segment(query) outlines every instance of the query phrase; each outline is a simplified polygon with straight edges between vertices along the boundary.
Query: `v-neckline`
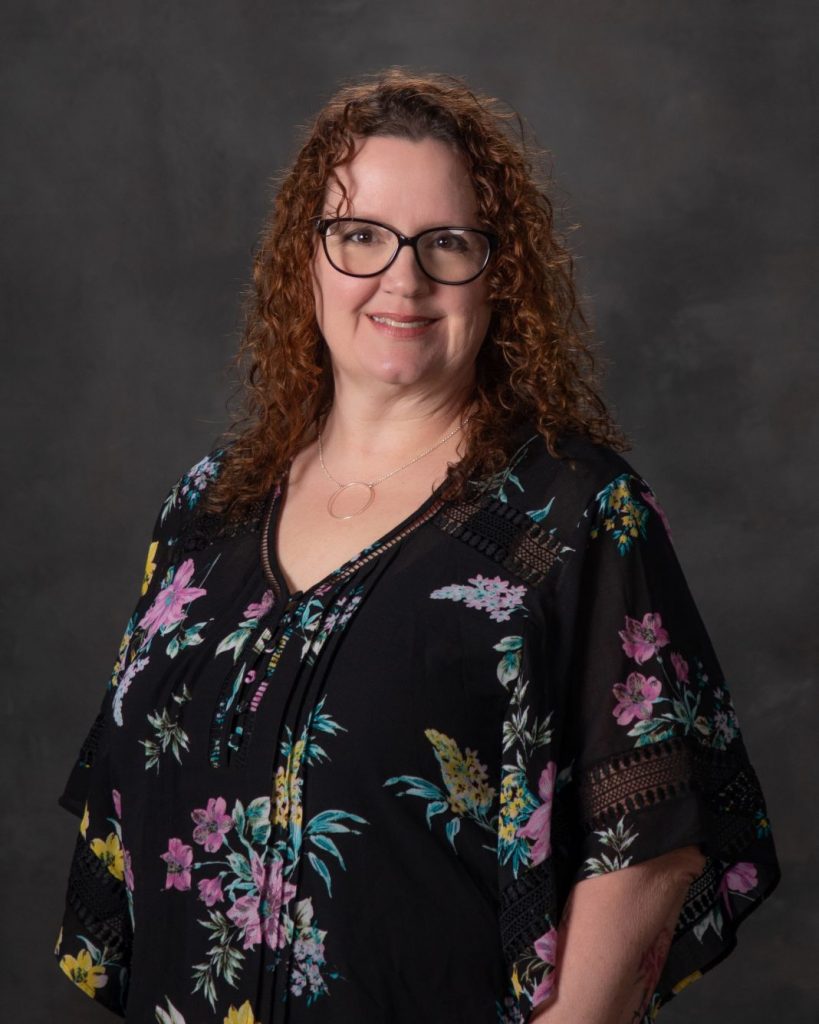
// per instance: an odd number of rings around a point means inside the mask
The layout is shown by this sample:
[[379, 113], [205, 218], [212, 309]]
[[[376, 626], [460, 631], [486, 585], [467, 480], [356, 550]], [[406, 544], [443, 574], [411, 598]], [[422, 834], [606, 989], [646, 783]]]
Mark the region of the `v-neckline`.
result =
[[421, 504], [392, 528], [308, 587], [291, 591], [279, 564], [276, 541], [281, 507], [286, 494], [289, 466], [272, 487], [263, 518], [261, 534], [261, 563], [266, 580], [271, 585], [278, 600], [286, 606], [292, 606], [302, 602], [321, 587], [336, 580], [353, 574], [359, 566], [376, 557], [434, 516], [446, 502], [441, 496], [452, 475], [452, 469], [448, 468], [444, 479]]

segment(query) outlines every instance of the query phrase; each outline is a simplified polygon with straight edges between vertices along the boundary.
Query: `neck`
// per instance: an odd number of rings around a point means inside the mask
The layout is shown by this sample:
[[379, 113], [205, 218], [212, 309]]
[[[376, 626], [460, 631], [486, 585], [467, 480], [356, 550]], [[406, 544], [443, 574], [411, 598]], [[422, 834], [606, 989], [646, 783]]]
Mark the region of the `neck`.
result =
[[[372, 396], [356, 400], [343, 392], [336, 391], [333, 403], [322, 429], [322, 441], [325, 454], [340, 469], [369, 466], [373, 475], [390, 469], [404, 458], [410, 458], [458, 426], [468, 413], [470, 391], [461, 391], [442, 396], [424, 396], [420, 398], [399, 398], [377, 400]], [[462, 436], [460, 430], [442, 447], [442, 451], [455, 450]]]

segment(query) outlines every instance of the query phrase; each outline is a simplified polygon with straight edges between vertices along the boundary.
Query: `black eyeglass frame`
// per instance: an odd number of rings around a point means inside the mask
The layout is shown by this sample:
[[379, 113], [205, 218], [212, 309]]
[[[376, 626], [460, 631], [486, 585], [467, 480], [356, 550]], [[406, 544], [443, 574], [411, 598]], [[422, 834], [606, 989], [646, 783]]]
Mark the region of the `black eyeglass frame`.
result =
[[[478, 228], [447, 225], [429, 228], [413, 236], [406, 236], [387, 224], [369, 219], [353, 217], [341, 217], [329, 218], [315, 217], [314, 222], [321, 237], [325, 254], [331, 266], [340, 273], [359, 278], [368, 278], [378, 276], [386, 271], [394, 263], [403, 247], [408, 246], [413, 250], [417, 265], [426, 276], [437, 283], [453, 286], [465, 285], [475, 280], [485, 271], [498, 244], [498, 238], [495, 234]], [[483, 264], [477, 272], [465, 280], [454, 282], [443, 280], [428, 272], [421, 262], [417, 247], [418, 240], [426, 235], [441, 230], [468, 231], [482, 235], [488, 242], [487, 254]], [[342, 223], [359, 223], [372, 225], [387, 230], [399, 240], [395, 251], [385, 266], [377, 271], [365, 274], [357, 274], [342, 269], [334, 263], [327, 246], [327, 231], [330, 226]]]

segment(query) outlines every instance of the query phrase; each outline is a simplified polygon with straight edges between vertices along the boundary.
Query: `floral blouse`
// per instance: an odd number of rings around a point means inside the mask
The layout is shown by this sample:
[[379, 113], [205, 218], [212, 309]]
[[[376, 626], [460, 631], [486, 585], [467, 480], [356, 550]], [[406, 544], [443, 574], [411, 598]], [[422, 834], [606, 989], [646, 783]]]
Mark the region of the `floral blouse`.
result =
[[662, 975], [643, 1003], [643, 1022], [655, 1019], [658, 1008], [732, 950], [738, 925], [775, 888], [779, 872], [764, 799], [745, 750], [726, 682], [676, 557], [666, 516], [649, 486], [620, 454], [575, 435], [564, 438], [560, 459], [527, 427], [502, 473], [473, 483], [465, 499], [444, 501], [440, 487], [404, 522], [308, 590], [290, 593], [276, 562], [274, 540], [282, 486], [236, 521], [203, 511], [203, 494], [219, 472], [222, 449], [201, 460], [172, 488], [157, 519], [138, 602], [128, 622], [101, 706], [60, 801], [81, 819], [56, 955], [61, 969], [81, 991], [134, 1024], [314, 1024], [398, 1024], [417, 1021], [521, 1024], [554, 986], [557, 924], [573, 883], [699, 843], [707, 866], [688, 891]]

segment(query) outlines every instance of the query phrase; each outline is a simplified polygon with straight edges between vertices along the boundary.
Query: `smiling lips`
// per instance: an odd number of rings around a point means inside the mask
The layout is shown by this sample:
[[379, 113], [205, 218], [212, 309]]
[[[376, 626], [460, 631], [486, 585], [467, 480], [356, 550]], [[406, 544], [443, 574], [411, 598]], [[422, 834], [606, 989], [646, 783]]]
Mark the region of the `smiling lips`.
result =
[[407, 316], [391, 313], [367, 314], [371, 322], [381, 331], [396, 337], [413, 337], [421, 335], [434, 323], [439, 319], [416, 316]]

